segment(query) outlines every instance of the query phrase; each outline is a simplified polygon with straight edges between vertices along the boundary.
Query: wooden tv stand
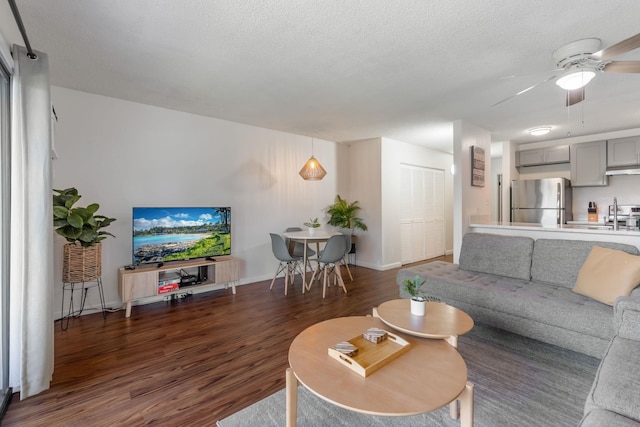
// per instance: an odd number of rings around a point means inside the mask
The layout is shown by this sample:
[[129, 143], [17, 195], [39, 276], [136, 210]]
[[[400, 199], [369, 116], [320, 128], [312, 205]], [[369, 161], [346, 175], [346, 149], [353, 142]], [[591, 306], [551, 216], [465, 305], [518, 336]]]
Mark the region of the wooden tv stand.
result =
[[[140, 299], [185, 292], [189, 290], [208, 285], [219, 284], [231, 285], [233, 294], [237, 293], [235, 286], [239, 278], [239, 259], [231, 256], [221, 256], [213, 260], [202, 259], [178, 262], [168, 262], [159, 267], [155, 264], [141, 265], [132, 270], [119, 268], [118, 276], [120, 297], [126, 305], [126, 317], [130, 317], [132, 302]], [[173, 270], [183, 270], [192, 269], [198, 267], [206, 267], [206, 279], [200, 283], [166, 293], [159, 293], [158, 289], [161, 274]]]

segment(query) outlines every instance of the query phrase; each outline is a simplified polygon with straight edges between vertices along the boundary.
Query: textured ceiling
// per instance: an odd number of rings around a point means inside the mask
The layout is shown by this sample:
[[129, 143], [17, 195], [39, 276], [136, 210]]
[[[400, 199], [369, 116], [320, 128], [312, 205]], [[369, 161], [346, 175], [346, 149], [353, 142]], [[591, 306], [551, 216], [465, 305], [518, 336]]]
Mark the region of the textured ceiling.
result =
[[[586, 88], [587, 100], [566, 111], [563, 91], [551, 81], [497, 106], [491, 105], [552, 75], [554, 49], [574, 40], [594, 37], [602, 40], [602, 48], [639, 33], [640, 0], [561, 0], [431, 0], [427, 1], [351, 0], [207, 0], [16, 0], [33, 48], [49, 54], [51, 81], [54, 85], [283, 131], [337, 141], [343, 141], [382, 136], [451, 152], [452, 121], [466, 119], [492, 132], [492, 141], [538, 141], [523, 131], [542, 124], [555, 127], [547, 139], [640, 127], [640, 74], [600, 73]], [[23, 44], [15, 28], [2, 29], [7, 42]], [[640, 59], [640, 49], [615, 59]], [[5, 1], [0, 12], [10, 11]]]

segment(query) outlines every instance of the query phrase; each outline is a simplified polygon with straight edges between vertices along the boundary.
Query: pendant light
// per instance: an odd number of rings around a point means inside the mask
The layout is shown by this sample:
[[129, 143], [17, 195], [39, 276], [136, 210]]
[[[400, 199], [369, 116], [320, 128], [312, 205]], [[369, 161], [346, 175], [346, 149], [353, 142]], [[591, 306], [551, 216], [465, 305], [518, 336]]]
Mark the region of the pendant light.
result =
[[326, 175], [326, 171], [319, 162], [313, 155], [313, 137], [312, 139], [312, 152], [311, 156], [307, 161], [300, 171], [299, 174], [303, 179], [311, 181], [320, 180]]

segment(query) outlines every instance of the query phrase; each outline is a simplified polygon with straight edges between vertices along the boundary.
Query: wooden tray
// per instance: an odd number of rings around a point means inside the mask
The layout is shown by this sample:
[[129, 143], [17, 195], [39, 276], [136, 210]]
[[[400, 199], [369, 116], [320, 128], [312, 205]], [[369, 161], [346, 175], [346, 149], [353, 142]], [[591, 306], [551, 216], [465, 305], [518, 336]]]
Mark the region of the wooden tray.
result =
[[358, 353], [351, 357], [337, 351], [332, 348], [328, 349], [328, 355], [365, 378], [410, 349], [410, 343], [395, 334], [385, 331], [387, 334], [387, 339], [377, 344], [370, 342], [360, 335], [348, 340], [352, 344], [358, 348]]

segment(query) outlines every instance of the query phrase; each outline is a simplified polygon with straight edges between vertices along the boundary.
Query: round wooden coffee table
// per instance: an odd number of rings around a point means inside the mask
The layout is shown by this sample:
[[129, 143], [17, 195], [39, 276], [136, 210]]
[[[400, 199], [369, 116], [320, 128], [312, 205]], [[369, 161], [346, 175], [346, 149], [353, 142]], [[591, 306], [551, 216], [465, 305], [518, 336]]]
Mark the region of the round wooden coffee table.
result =
[[473, 426], [473, 384], [467, 382], [467, 366], [456, 349], [442, 340], [432, 340], [396, 334], [410, 343], [410, 349], [365, 378], [343, 364], [329, 356], [328, 349], [339, 342], [348, 340], [360, 335], [369, 328], [374, 327], [385, 329], [385, 325], [379, 319], [372, 317], [343, 317], [320, 322], [306, 329], [295, 338], [289, 349], [289, 367], [286, 374], [286, 426], [295, 426], [297, 415], [297, 390], [298, 382], [323, 399], [340, 407], [367, 414], [392, 416], [413, 415], [435, 410], [457, 400], [461, 402], [461, 426]]
[[410, 299], [397, 299], [382, 303], [374, 311], [374, 315], [380, 318], [385, 324], [394, 329], [408, 334], [425, 338], [440, 339], [446, 339], [452, 346], [457, 347], [457, 337], [470, 331], [474, 325], [473, 319], [465, 312], [441, 302], [427, 302], [425, 316], [415, 316], [410, 313]]

